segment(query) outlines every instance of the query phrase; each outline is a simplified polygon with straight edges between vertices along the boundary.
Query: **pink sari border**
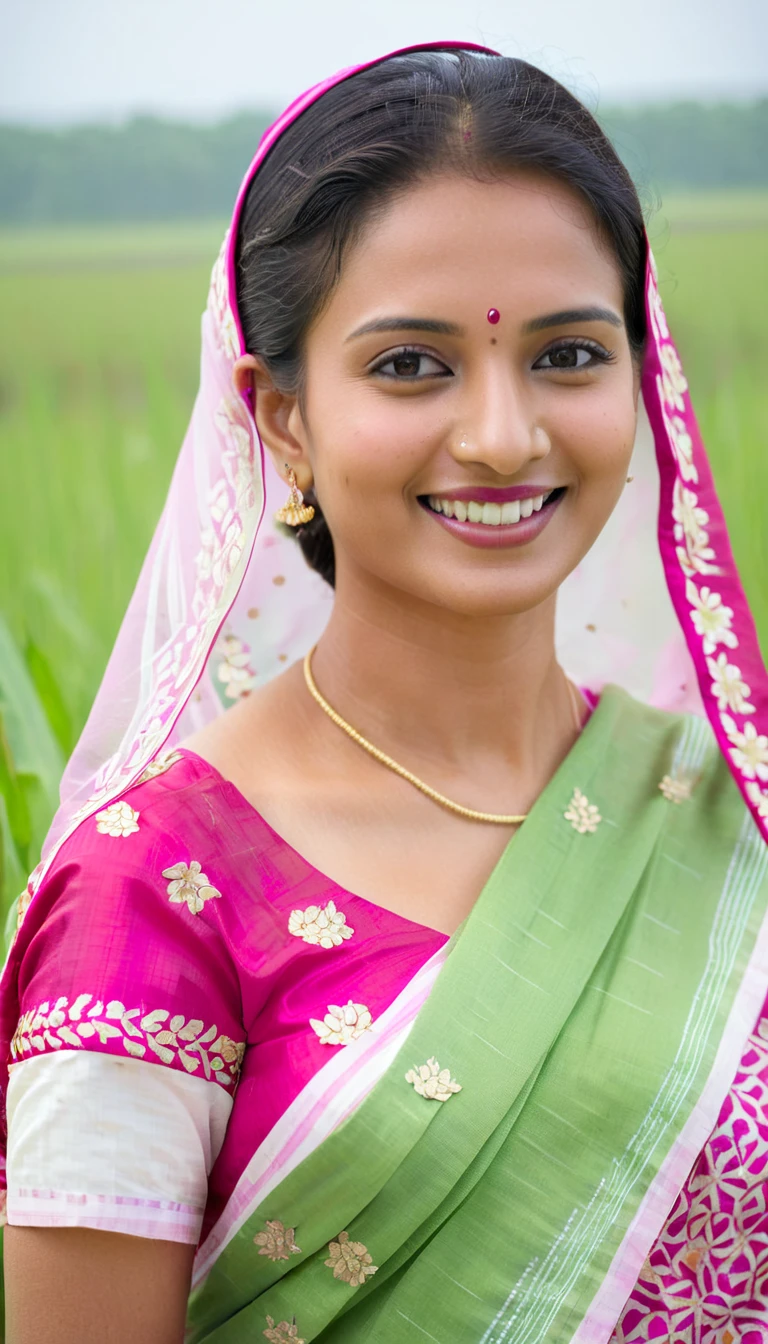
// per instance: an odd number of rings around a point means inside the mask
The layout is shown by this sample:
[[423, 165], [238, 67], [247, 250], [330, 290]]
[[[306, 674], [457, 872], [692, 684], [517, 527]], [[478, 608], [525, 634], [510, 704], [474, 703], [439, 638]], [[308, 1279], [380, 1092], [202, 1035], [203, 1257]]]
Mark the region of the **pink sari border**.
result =
[[668, 329], [658, 290], [655, 265], [649, 243], [645, 300], [649, 336], [643, 370], [643, 397], [655, 442], [660, 481], [658, 541], [669, 593], [695, 667], [704, 707], [720, 749], [765, 840], [768, 835], [768, 685], [754, 621], [738, 574], [726, 526], [678, 354]]

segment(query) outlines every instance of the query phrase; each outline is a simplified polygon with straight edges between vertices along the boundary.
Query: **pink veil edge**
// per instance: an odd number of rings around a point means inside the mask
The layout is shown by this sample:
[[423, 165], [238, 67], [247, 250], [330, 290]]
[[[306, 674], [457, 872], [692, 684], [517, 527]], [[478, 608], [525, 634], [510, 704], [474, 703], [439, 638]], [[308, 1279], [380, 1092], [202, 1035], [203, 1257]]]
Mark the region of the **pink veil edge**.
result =
[[[155, 757], [305, 653], [323, 631], [332, 603], [332, 589], [307, 568], [294, 541], [262, 523], [283, 501], [285, 489], [263, 450], [250, 406], [231, 389], [232, 366], [245, 347], [236, 304], [235, 249], [240, 210], [252, 178], [282, 132], [329, 88], [393, 56], [438, 48], [499, 54], [475, 43], [446, 41], [413, 45], [338, 72], [300, 95], [265, 133], [238, 193], [231, 223], [212, 273], [207, 307], [203, 316], [200, 387], [164, 508], [85, 728], [63, 775], [59, 807], [19, 908], [20, 920], [61, 845], [85, 819], [115, 800], [141, 777], [165, 767]], [[694, 415], [683, 370], [663, 312], [650, 245], [645, 276], [648, 337], [642, 384], [642, 404], [632, 468], [634, 479], [592, 551], [563, 586], [559, 601], [558, 652], [572, 676], [592, 691], [613, 680], [660, 708], [707, 713], [718, 745], [763, 836], [768, 840], [768, 683], [752, 618], [733, 559], [723, 514]], [[658, 532], [651, 523], [657, 504]]]

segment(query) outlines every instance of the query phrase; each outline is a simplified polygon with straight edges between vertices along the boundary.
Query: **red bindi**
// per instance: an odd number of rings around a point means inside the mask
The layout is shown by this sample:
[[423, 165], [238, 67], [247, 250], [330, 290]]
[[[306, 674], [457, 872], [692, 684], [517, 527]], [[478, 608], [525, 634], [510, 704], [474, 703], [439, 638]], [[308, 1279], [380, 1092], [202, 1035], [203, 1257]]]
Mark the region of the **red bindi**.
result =
[[498, 323], [500, 319], [500, 312], [495, 308], [489, 308], [487, 315], [487, 319], [490, 324], [494, 325]]

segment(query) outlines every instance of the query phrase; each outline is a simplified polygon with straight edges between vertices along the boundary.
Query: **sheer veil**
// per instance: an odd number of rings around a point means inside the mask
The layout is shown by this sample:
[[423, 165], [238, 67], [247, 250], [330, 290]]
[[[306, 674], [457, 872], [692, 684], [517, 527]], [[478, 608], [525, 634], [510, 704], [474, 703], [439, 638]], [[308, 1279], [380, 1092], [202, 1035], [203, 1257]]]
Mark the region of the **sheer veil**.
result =
[[[85, 729], [64, 773], [58, 810], [24, 904], [28, 904], [56, 850], [81, 821], [125, 791], [159, 755], [306, 652], [324, 629], [333, 599], [332, 590], [307, 567], [295, 542], [275, 529], [272, 519], [286, 492], [264, 452], [249, 405], [232, 391], [232, 365], [245, 348], [236, 305], [234, 254], [239, 212], [249, 183], [282, 131], [329, 88], [367, 66], [344, 70], [301, 95], [265, 134], [244, 180], [212, 278], [202, 329], [200, 386], [168, 496]], [[566, 670], [582, 685], [596, 690], [613, 681], [656, 706], [707, 714], [725, 759], [764, 835], [768, 840], [768, 685], [752, 619], [733, 560], [723, 516], [692, 409], [685, 377], [663, 313], [649, 248], [646, 281], [648, 340], [642, 379], [642, 404], [631, 472], [634, 477], [603, 534], [559, 595], [558, 646]], [[456, 48], [489, 51], [470, 43], [435, 43], [407, 49]]]

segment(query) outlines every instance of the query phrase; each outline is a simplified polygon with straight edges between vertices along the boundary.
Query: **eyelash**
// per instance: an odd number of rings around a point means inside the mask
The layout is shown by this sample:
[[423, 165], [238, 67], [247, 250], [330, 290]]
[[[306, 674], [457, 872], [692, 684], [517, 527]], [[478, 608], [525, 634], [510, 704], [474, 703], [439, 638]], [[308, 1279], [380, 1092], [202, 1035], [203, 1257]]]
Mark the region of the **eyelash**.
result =
[[[576, 337], [562, 340], [551, 346], [538, 357], [539, 360], [565, 349], [582, 349], [588, 351], [598, 363], [613, 363], [616, 358], [615, 353], [606, 350], [597, 343], [587, 338]], [[591, 364], [581, 366], [577, 371], [581, 371], [594, 366]], [[567, 369], [559, 369], [558, 372], [571, 372]]]
[[[608, 364], [615, 362], [616, 356], [614, 352], [608, 351], [592, 340], [577, 337], [564, 339], [552, 345], [538, 357], [537, 362], [564, 349], [583, 349], [588, 351], [598, 363]], [[434, 354], [417, 346], [408, 345], [389, 352], [370, 368], [371, 374], [380, 373], [384, 367], [399, 357], [407, 355], [415, 355], [441, 362]], [[446, 374], [434, 374], [410, 376], [399, 376], [395, 374], [382, 374], [393, 381], [414, 383], [432, 378], [449, 376]], [[591, 363], [575, 369], [557, 369], [552, 366], [548, 366], [552, 371], [563, 372], [583, 372], [585, 368], [594, 367]]]

